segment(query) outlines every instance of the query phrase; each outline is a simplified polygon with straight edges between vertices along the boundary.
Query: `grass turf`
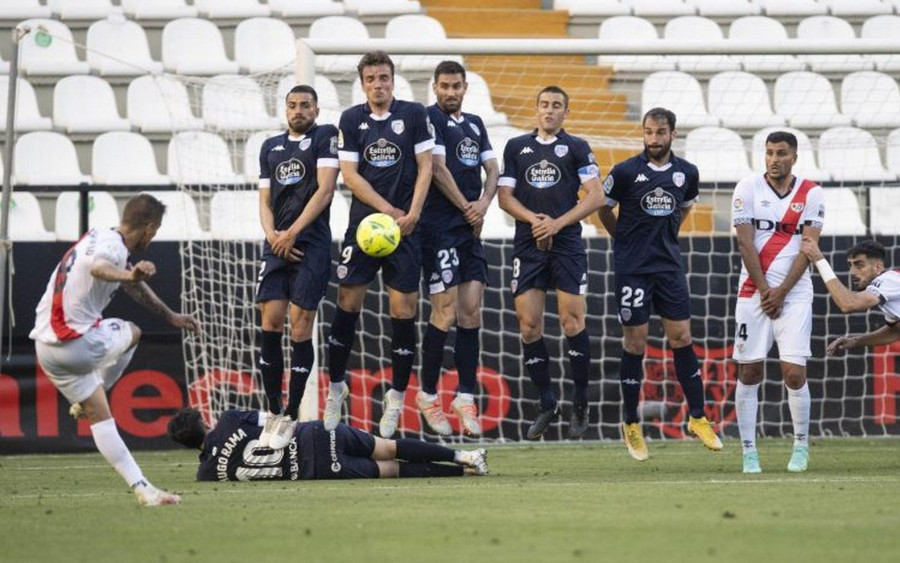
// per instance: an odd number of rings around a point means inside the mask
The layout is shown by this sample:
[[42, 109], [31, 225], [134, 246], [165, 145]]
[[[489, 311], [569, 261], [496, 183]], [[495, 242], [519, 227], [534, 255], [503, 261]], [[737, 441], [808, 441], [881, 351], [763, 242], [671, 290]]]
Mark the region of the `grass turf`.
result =
[[176, 507], [141, 508], [99, 454], [8, 456], [0, 458], [0, 560], [54, 562], [294, 561], [313, 562], [571, 561], [812, 562], [896, 562], [900, 554], [900, 439], [840, 439], [813, 440], [808, 473], [794, 476], [785, 470], [791, 446], [788, 440], [763, 440], [760, 444], [762, 475], [742, 475], [739, 442], [729, 440], [720, 454], [706, 451], [696, 442], [650, 442], [651, 459], [643, 464], [632, 461], [621, 444], [502, 446], [488, 448], [492, 475], [481, 478], [293, 482], [195, 483], [195, 455], [189, 451], [140, 452], [136, 456], [148, 478], [157, 485], [183, 494], [183, 504]]

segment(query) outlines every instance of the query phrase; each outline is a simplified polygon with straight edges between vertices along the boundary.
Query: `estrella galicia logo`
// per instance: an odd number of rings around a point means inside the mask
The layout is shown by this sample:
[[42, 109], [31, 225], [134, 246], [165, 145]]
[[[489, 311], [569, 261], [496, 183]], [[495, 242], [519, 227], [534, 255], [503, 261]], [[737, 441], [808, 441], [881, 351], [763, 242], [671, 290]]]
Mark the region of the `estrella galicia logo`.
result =
[[675, 199], [673, 195], [661, 188], [657, 188], [645, 194], [641, 199], [641, 206], [648, 215], [661, 217], [669, 215], [673, 213], [675, 209]]
[[385, 168], [392, 166], [400, 161], [401, 153], [400, 148], [395, 144], [381, 137], [375, 142], [367, 146], [364, 150], [364, 159], [370, 164], [376, 167]]
[[539, 189], [544, 189], [549, 188], [558, 183], [561, 177], [561, 173], [558, 167], [554, 164], [546, 160], [541, 161], [529, 167], [526, 171], [526, 181], [532, 186]]
[[474, 167], [479, 164], [480, 156], [480, 148], [478, 143], [470, 138], [466, 137], [457, 145], [456, 152], [456, 156], [460, 163], [468, 167]]
[[290, 159], [281, 163], [277, 167], [275, 173], [276, 179], [279, 183], [286, 186], [295, 184], [301, 181], [305, 176], [305, 167], [301, 161], [295, 158]]

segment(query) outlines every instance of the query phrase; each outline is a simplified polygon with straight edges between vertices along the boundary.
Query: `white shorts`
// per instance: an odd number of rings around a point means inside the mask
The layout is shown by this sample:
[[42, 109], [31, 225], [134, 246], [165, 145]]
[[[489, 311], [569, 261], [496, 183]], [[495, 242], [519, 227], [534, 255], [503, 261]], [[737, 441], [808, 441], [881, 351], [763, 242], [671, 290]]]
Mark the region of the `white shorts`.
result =
[[48, 378], [71, 403], [81, 402], [86, 399], [101, 385], [108, 389], [121, 375], [133, 355], [134, 348], [129, 350], [133, 335], [130, 323], [116, 318], [102, 319], [102, 321], [79, 338], [56, 344], [47, 344], [36, 340], [35, 345], [38, 362]]
[[736, 330], [733, 358], [740, 363], [752, 363], [765, 360], [774, 341], [778, 345], [779, 357], [782, 361], [804, 366], [811, 355], [810, 343], [812, 318], [812, 303], [796, 302], [784, 303], [781, 314], [777, 319], [770, 319], [760, 307], [759, 295], [751, 299], [738, 299], [735, 313], [736, 321]]

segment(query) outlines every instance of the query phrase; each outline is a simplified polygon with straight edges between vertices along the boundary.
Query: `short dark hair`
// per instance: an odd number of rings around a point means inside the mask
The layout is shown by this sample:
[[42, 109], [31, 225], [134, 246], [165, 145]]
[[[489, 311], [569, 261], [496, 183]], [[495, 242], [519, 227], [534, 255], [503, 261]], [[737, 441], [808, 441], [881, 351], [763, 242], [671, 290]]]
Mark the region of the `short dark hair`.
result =
[[122, 216], [122, 223], [133, 228], [140, 228], [155, 224], [161, 224], [163, 216], [167, 207], [160, 201], [148, 194], [140, 194], [132, 198], [126, 203]]
[[870, 259], [875, 259], [884, 262], [887, 254], [885, 247], [879, 242], [875, 240], [864, 240], [852, 247], [848, 252], [848, 257], [851, 258], [862, 255]]
[[188, 448], [195, 449], [201, 448], [206, 432], [201, 413], [197, 409], [191, 408], [183, 408], [176, 413], [169, 421], [167, 427], [167, 433], [172, 440], [183, 445]]
[[440, 74], [454, 75], [455, 74], [461, 74], [464, 82], [466, 79], [466, 70], [459, 62], [451, 60], [446, 60], [439, 63], [435, 68], [433, 78], [435, 82], [436, 82]]
[[766, 144], [772, 143], [775, 144], [783, 142], [796, 151], [798, 146], [798, 142], [796, 137], [794, 134], [787, 131], [774, 131], [768, 135], [766, 139]]
[[651, 119], [655, 121], [666, 121], [668, 124], [671, 131], [674, 131], [676, 127], [676, 117], [675, 113], [668, 109], [660, 107], [653, 107], [644, 114], [642, 121], [642, 126], [644, 126], [647, 120]]
[[386, 65], [389, 66], [392, 78], [393, 78], [395, 69], [393, 61], [387, 53], [380, 50], [365, 53], [361, 58], [357, 66], [358, 75], [362, 81], [362, 74], [365, 67]]
[[536, 98], [536, 102], [539, 101], [541, 95], [545, 93], [551, 93], [563, 95], [565, 107], [568, 107], [569, 101], [569, 97], [567, 93], [560, 87], [555, 85], [551, 85], [545, 87], [539, 91]]
[[317, 92], [312, 86], [304, 84], [300, 84], [295, 86], [287, 93], [285, 99], [286, 103], [288, 98], [291, 94], [309, 94], [316, 103], [317, 105], [318, 99]]

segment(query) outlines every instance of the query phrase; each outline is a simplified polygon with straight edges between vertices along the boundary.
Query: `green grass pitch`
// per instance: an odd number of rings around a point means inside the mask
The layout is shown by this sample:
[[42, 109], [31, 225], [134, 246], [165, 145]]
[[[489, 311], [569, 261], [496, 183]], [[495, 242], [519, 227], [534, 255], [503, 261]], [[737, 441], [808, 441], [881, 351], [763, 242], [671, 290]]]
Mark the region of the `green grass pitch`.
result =
[[739, 443], [730, 439], [721, 453], [706, 452], [697, 442], [650, 442], [651, 458], [646, 464], [632, 461], [621, 444], [522, 445], [489, 447], [490, 476], [482, 478], [246, 483], [195, 483], [195, 454], [185, 450], [136, 454], [147, 476], [157, 485], [183, 494], [182, 506], [141, 508], [99, 454], [10, 456], [0, 458], [0, 562], [263, 562], [451, 562], [664, 561], [867, 563], [900, 561], [900, 439], [838, 439], [813, 440], [809, 472], [801, 475], [788, 474], [789, 440], [764, 440], [759, 444], [763, 475], [742, 476]]

